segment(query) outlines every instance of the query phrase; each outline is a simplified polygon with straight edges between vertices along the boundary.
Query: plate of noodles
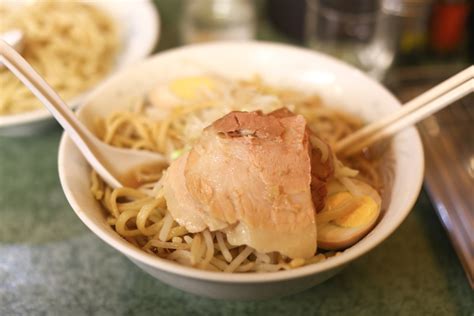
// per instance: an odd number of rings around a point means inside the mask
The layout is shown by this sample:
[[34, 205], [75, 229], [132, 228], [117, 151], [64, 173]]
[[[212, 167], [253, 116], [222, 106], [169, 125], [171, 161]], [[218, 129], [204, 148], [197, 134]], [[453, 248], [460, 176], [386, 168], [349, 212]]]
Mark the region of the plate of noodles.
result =
[[349, 263], [377, 246], [397, 228], [408, 214], [420, 191], [424, 167], [423, 152], [419, 136], [414, 128], [406, 129], [387, 142], [350, 158], [336, 156], [331, 149], [335, 143], [367, 123], [396, 110], [401, 105], [386, 89], [359, 71], [333, 58], [307, 50], [284, 45], [256, 42], [223, 42], [184, 47], [161, 53], [117, 74], [88, 96], [78, 113], [79, 118], [103, 141], [113, 146], [153, 151], [163, 155], [168, 162], [159, 169], [144, 166], [133, 173], [135, 186], [112, 189], [93, 171], [66, 135], [61, 140], [58, 160], [60, 180], [67, 199], [80, 219], [98, 236], [155, 278], [188, 292], [215, 298], [258, 299], [291, 294], [323, 282]]
[[[24, 36], [21, 53], [71, 107], [77, 106], [87, 93], [112, 73], [143, 58], [153, 51], [159, 36], [159, 15], [150, 0], [124, 1], [119, 2], [98, 0], [92, 1], [7, 1], [0, 2], [0, 14], [2, 18], [0, 25], [0, 34], [13, 30], [21, 30]], [[2, 91], [0, 98], [0, 135], [26, 135], [45, 127], [52, 121], [51, 115], [33, 95], [9, 70], [2, 66], [0, 70], [0, 84]]]

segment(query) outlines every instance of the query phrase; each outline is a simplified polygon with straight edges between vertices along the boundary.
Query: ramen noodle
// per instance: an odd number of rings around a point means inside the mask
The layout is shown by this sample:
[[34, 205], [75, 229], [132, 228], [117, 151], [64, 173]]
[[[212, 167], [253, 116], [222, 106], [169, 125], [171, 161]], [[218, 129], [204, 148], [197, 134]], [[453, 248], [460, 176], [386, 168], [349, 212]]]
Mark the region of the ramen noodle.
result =
[[[132, 111], [114, 113], [97, 121], [95, 132], [102, 140], [113, 146], [148, 150], [163, 154], [171, 162], [189, 151], [200, 139], [203, 129], [217, 119], [233, 111], [260, 111], [268, 113], [283, 107], [304, 117], [312, 134], [317, 136], [310, 139], [311, 145], [321, 149], [323, 161], [333, 154], [329, 147], [359, 128], [364, 124], [358, 118], [333, 108], [323, 106], [318, 96], [287, 89], [277, 89], [266, 85], [257, 77], [253, 80], [237, 82], [221, 78], [195, 77], [159, 87], [135, 104]], [[162, 176], [167, 171], [150, 173], [146, 169], [137, 172], [136, 177], [141, 184], [139, 188], [121, 188], [113, 189], [106, 185], [93, 170], [91, 177], [91, 192], [107, 212], [107, 222], [124, 239], [150, 254], [189, 266], [212, 271], [237, 272], [270, 272], [289, 269], [319, 262], [339, 254], [339, 251], [318, 251], [310, 258], [291, 258], [275, 251], [267, 253], [260, 252], [247, 245], [232, 245], [223, 232], [206, 229], [193, 234], [175, 221], [169, 212], [164, 194]], [[336, 160], [334, 176], [348, 186], [348, 191], [354, 190], [356, 181], [360, 179], [380, 192], [382, 185], [378, 170], [379, 161], [362, 154], [343, 161]], [[198, 95], [193, 90], [197, 84], [202, 88]]]

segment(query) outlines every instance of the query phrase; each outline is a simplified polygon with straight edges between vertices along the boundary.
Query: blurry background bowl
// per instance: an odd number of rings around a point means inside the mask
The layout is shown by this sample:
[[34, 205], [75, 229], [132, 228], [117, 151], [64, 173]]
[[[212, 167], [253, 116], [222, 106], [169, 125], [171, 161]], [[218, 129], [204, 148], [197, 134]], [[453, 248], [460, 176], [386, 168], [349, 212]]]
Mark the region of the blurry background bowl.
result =
[[[419, 193], [422, 183], [424, 163], [421, 141], [415, 128], [408, 128], [393, 138], [393, 157], [387, 157], [384, 178], [386, 182], [385, 202], [389, 202], [378, 224], [366, 237], [340, 255], [319, 263], [287, 271], [261, 274], [231, 274], [203, 271], [158, 258], [135, 247], [119, 236], [106, 222], [105, 213], [90, 192], [90, 168], [68, 137], [64, 135], [61, 141], [58, 160], [60, 180], [68, 201], [81, 220], [101, 239], [125, 255], [146, 272], [167, 284], [195, 294], [216, 298], [239, 299], [259, 299], [290, 294], [303, 290], [320, 283], [334, 275], [349, 263], [378, 245], [396, 229], [409, 213]], [[184, 47], [159, 54], [135, 66], [117, 74], [88, 96], [78, 113], [81, 120], [92, 127], [91, 121], [98, 116], [105, 116], [110, 112], [128, 108], [133, 101], [142, 96], [158, 81], [166, 81], [172, 78], [199, 73], [211, 72], [233, 79], [248, 79], [259, 73], [265, 82], [278, 86], [295, 88], [319, 94], [326, 105], [340, 107], [369, 121], [373, 121], [397, 109], [401, 105], [385, 88], [356, 69], [334, 59], [308, 50], [277, 44], [250, 42], [222, 42]]]
[[[144, 58], [152, 52], [158, 42], [160, 31], [160, 22], [159, 15], [157, 10], [150, 0], [118, 1], [96, 0], [86, 2], [102, 9], [111, 16], [118, 27], [120, 41], [117, 59], [111, 71], [102, 80], [106, 80], [109, 75]], [[10, 115], [0, 115], [0, 136], [16, 136], [27, 135], [47, 127], [53, 122], [52, 116], [44, 107], [38, 110]], [[80, 104], [84, 97], [94, 89], [93, 86], [90, 90], [83, 93], [71, 100], [64, 100], [73, 108]], [[2, 2], [2, 4], [18, 6], [25, 5], [29, 1], [8, 0]]]

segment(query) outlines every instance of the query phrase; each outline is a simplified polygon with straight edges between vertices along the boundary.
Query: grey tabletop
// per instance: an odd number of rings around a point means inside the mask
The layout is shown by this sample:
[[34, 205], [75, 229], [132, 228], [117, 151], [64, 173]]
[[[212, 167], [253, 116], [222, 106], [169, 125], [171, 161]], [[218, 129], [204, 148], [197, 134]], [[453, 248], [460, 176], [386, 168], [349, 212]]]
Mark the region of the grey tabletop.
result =
[[[423, 191], [412, 212], [396, 232], [378, 247], [352, 264], [340, 274], [318, 286], [293, 296], [263, 301], [240, 302], [212, 300], [191, 295], [161, 283], [143, 272], [122, 255], [108, 246], [85, 227], [69, 206], [60, 187], [57, 171], [57, 151], [61, 130], [56, 125], [47, 132], [24, 138], [0, 138], [0, 315], [254, 315], [373, 315], [474, 315], [474, 297], [459, 262], [430, 202]], [[174, 4], [169, 1], [159, 1], [164, 27], [173, 30], [172, 24]], [[172, 46], [173, 42], [164, 38], [161, 48]]]

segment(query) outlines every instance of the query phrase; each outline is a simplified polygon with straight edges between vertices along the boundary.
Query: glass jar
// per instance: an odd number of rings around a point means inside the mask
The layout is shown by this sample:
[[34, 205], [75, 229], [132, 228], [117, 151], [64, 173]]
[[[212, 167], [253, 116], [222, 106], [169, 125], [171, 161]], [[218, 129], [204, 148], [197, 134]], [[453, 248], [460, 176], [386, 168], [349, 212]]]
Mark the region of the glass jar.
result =
[[254, 3], [250, 0], [189, 0], [185, 2], [183, 17], [181, 25], [181, 39], [184, 44], [209, 41], [222, 40], [247, 40], [255, 37], [256, 29], [256, 15]]
[[305, 36], [308, 46], [317, 50], [334, 56], [356, 66], [378, 80], [382, 79], [393, 61], [396, 49], [396, 42], [393, 37], [397, 21], [380, 9], [380, 1], [374, 0], [356, 0], [352, 1], [336, 0], [307, 0], [307, 12], [305, 26]]

